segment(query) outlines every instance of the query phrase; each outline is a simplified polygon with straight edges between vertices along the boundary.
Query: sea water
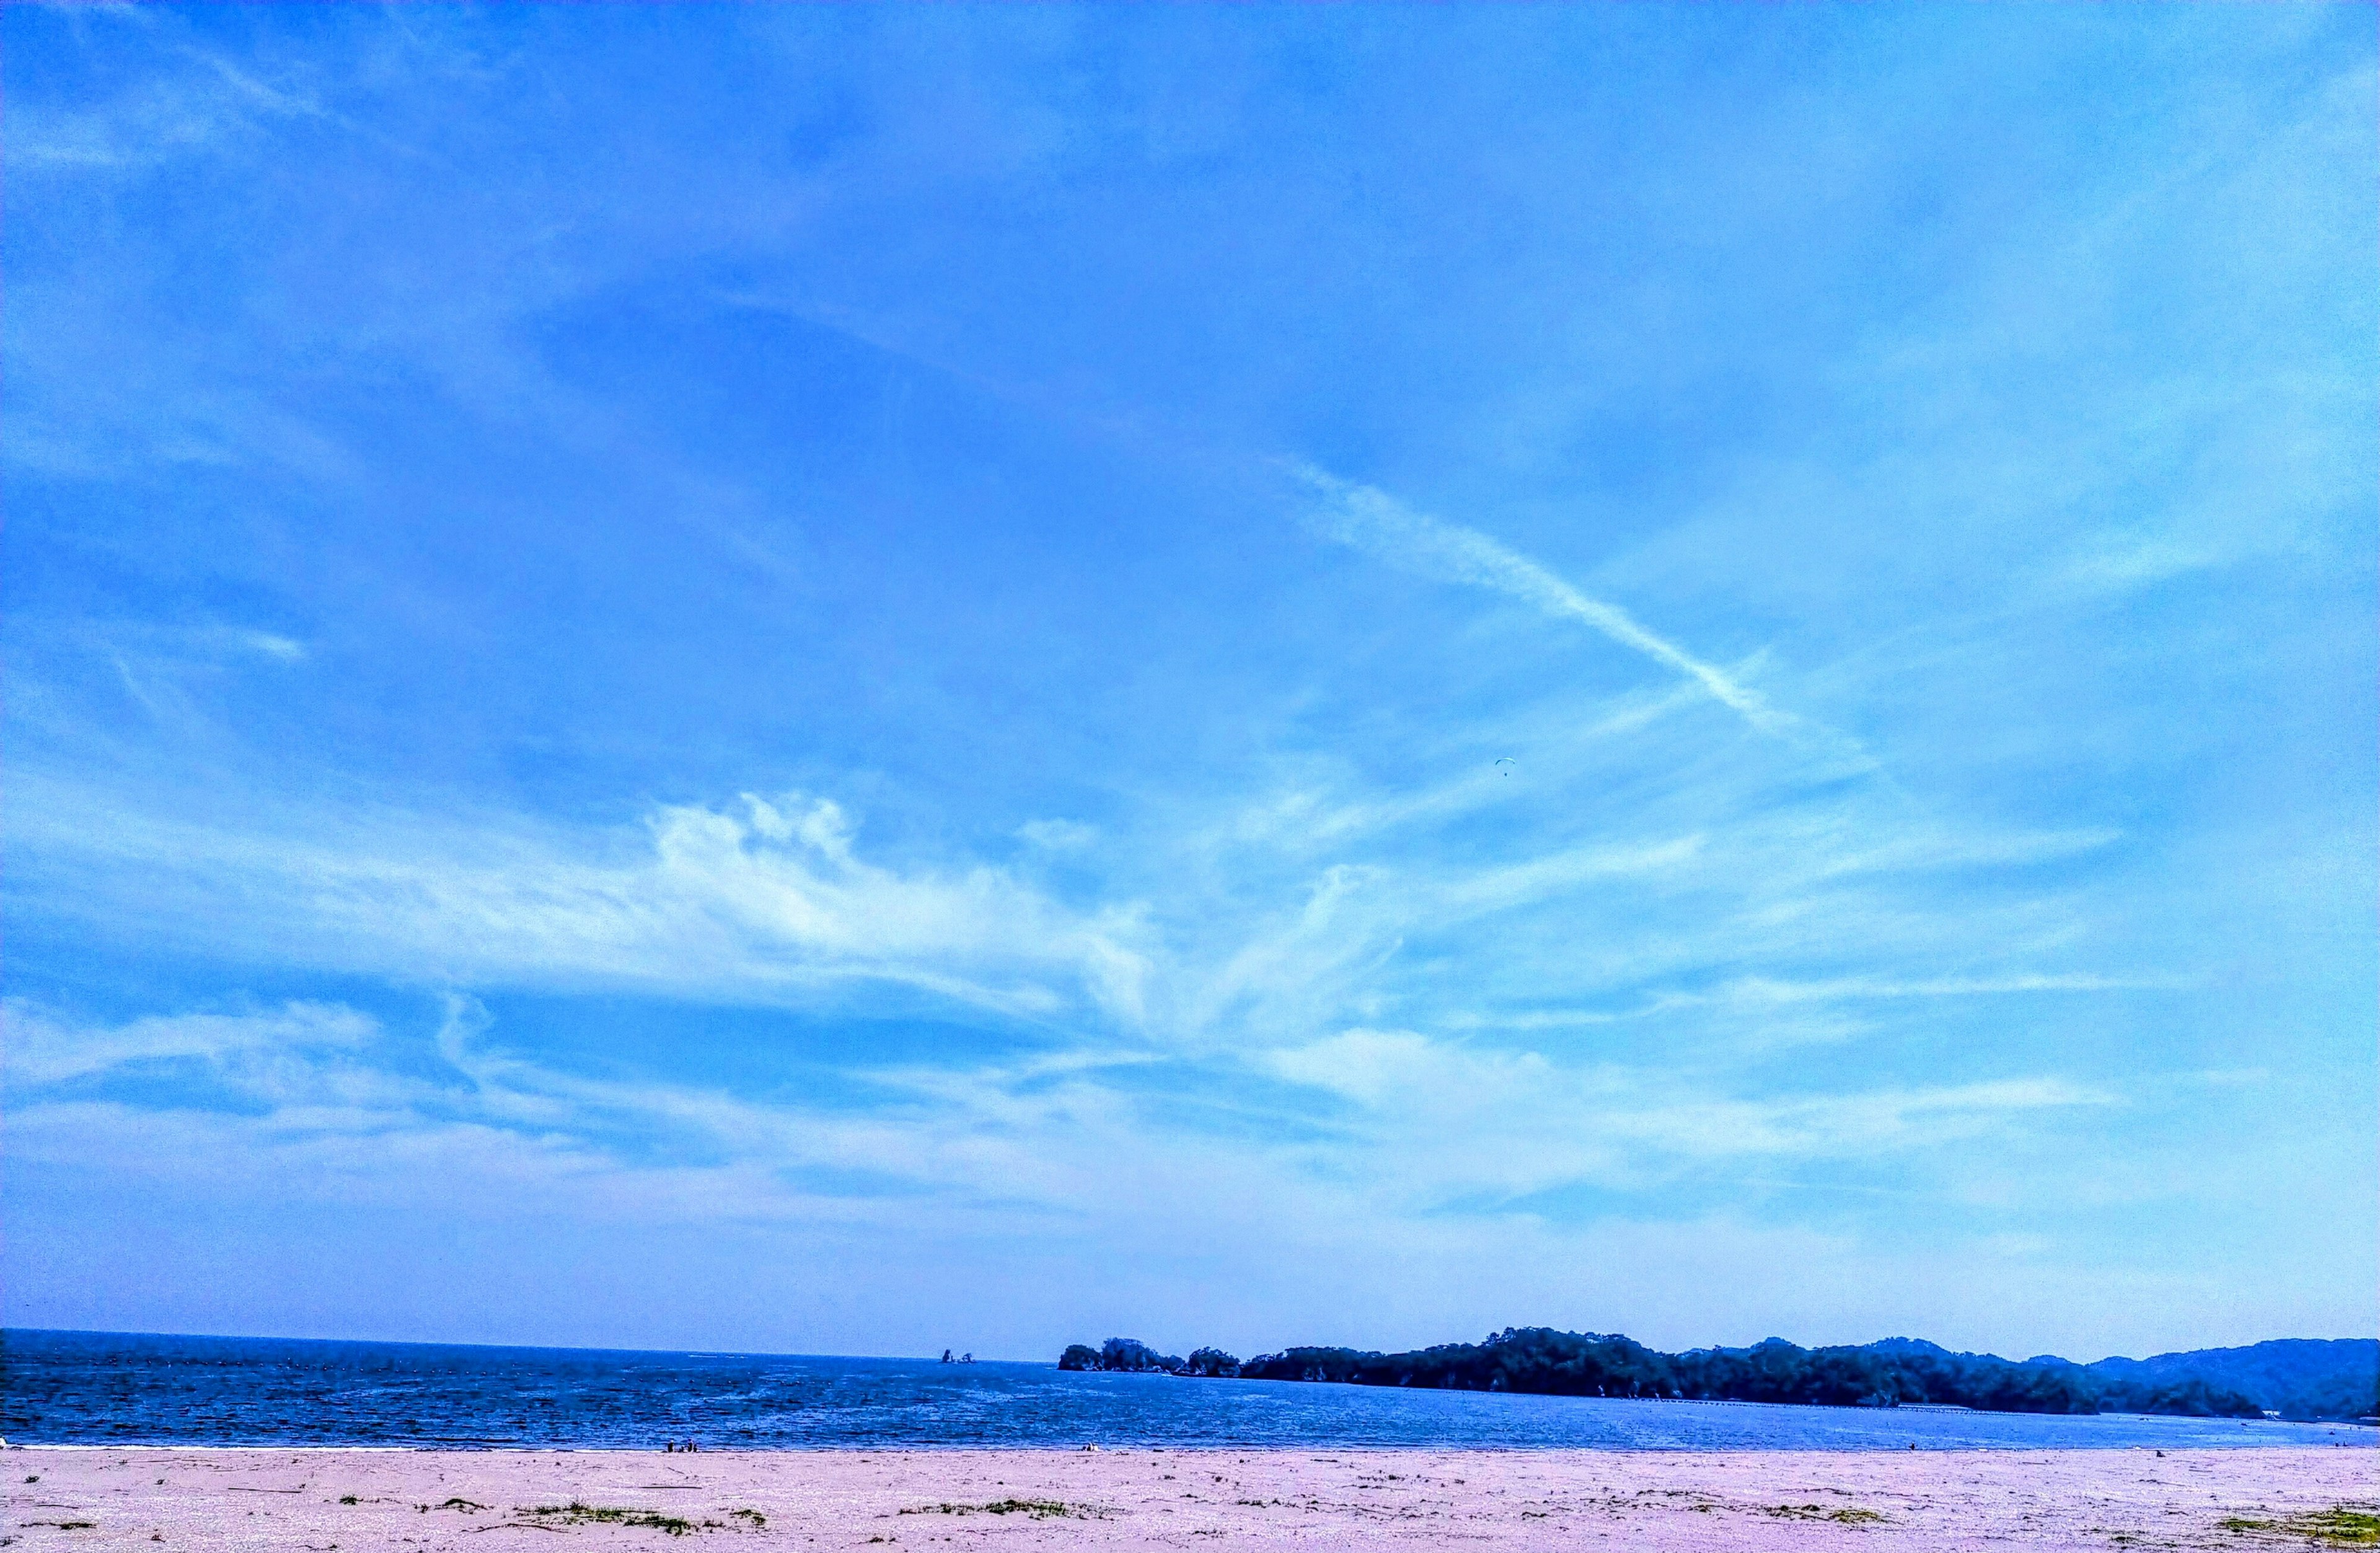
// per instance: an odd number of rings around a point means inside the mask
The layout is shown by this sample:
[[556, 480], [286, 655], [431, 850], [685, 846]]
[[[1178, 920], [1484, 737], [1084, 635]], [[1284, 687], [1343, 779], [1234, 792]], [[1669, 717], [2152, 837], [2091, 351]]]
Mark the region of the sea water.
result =
[[8, 1330], [0, 1336], [0, 1436], [16, 1444], [651, 1449], [690, 1439], [707, 1449], [878, 1448], [1379, 1447], [1853, 1450], [2373, 1445], [2379, 1431], [2355, 1426], [2105, 1415], [2077, 1416], [1572, 1398], [1070, 1372], [1045, 1363], [946, 1364], [911, 1359], [536, 1349]]

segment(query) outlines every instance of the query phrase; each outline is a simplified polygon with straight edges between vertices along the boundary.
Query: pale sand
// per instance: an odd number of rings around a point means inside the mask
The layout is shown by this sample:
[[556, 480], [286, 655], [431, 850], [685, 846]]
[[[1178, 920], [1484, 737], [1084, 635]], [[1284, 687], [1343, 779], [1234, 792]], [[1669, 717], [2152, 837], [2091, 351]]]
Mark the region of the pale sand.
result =
[[[2380, 1498], [2380, 1451], [2336, 1447], [2224, 1450], [1633, 1453], [1607, 1451], [1269, 1450], [650, 1452], [12, 1450], [0, 1453], [8, 1486], [6, 1536], [18, 1548], [181, 1547], [292, 1550], [559, 1550], [581, 1547], [988, 1549], [1078, 1547], [1411, 1547], [1818, 1550], [1969, 1549], [2002, 1545], [2082, 1548], [2301, 1547], [2222, 1527], [2225, 1518], [2262, 1519]], [[689, 1535], [536, 1515], [534, 1507], [576, 1502], [674, 1515], [697, 1525]], [[1067, 1507], [1063, 1515], [977, 1509], [1004, 1500], [1046, 1500]]]

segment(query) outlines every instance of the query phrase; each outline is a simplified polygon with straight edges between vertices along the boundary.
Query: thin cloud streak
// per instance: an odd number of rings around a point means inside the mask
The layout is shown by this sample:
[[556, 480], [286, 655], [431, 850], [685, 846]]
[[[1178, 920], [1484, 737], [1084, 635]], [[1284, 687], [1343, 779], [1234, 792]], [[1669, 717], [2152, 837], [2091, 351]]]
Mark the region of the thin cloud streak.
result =
[[1345, 481], [1308, 464], [1292, 463], [1293, 475], [1327, 501], [1316, 526], [1333, 540], [1417, 575], [1499, 590], [1554, 616], [1577, 620], [1610, 639], [1697, 683], [1706, 693], [1764, 732], [1781, 732], [1799, 721], [1770, 707], [1756, 691], [1648, 629], [1618, 606], [1590, 597], [1541, 564], [1481, 532], [1419, 514], [1376, 488]]

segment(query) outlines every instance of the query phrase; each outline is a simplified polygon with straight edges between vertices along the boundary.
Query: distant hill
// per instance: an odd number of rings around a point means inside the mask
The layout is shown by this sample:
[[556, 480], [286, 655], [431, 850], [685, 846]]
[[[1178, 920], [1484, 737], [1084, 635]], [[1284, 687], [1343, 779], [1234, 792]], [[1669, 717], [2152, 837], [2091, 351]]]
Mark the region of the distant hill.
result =
[[2164, 1353], [2142, 1361], [2113, 1356], [2085, 1366], [2091, 1373], [2135, 1384], [2159, 1384], [2199, 1377], [2252, 1398], [2263, 1408], [2293, 1418], [2337, 1418], [2374, 1415], [2380, 1389], [2380, 1339], [2307, 1340], [2275, 1340], [2244, 1347]]
[[[2244, 1396], [2262, 1409], [2294, 1419], [2349, 1418], [2373, 1415], [2380, 1396], [2380, 1339], [2274, 1340], [2245, 1347], [2170, 1353], [2142, 1360], [2116, 1356], [2082, 1365], [2053, 1355], [2039, 1355], [2022, 1362], [2028, 1366], [2071, 1367], [2099, 1378], [2110, 1399], [2198, 1382]], [[1922, 1355], [1939, 1359], [1975, 1360], [1991, 1355], [1956, 1354], [1925, 1340], [1895, 1338], [1863, 1346], [1863, 1351], [1889, 1356]]]
[[1509, 1329], [1484, 1341], [1396, 1353], [1327, 1347], [1297, 1347], [1242, 1362], [1217, 1349], [1202, 1348], [1187, 1361], [1161, 1354], [1133, 1339], [1111, 1339], [1100, 1349], [1071, 1344], [1059, 1363], [1066, 1369], [1155, 1371], [1182, 1375], [1613, 1397], [1684, 1398], [1840, 1405], [1957, 1405], [1989, 1411], [2070, 1413], [2128, 1412], [2181, 1415], [2252, 1417], [2268, 1410], [2293, 1418], [2356, 1418], [2380, 1413], [2380, 1340], [2280, 1341], [2248, 1347], [2080, 1364], [2048, 1354], [2016, 1363], [1988, 1354], [1955, 1353], [1925, 1340], [1893, 1338], [1864, 1345], [1804, 1349], [1778, 1338], [1744, 1349], [1709, 1348], [1671, 1354], [1651, 1350], [1623, 1336], [1538, 1329]]

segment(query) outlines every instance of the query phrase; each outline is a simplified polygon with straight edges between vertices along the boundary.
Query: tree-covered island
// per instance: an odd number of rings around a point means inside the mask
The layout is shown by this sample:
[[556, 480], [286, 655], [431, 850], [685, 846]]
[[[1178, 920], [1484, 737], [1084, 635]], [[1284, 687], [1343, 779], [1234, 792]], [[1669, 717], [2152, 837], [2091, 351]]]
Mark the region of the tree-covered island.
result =
[[1216, 1348], [1200, 1348], [1186, 1359], [1164, 1354], [1134, 1339], [1114, 1338], [1097, 1350], [1079, 1342], [1064, 1349], [1061, 1369], [1621, 1398], [1673, 1398], [1846, 1406], [1953, 1405], [1985, 1411], [2057, 1413], [2131, 1413], [2207, 1417], [2359, 1417], [2380, 1412], [2380, 1341], [2286, 1342], [2082, 1365], [2049, 1355], [2016, 1362], [1900, 1337], [1865, 1345], [1805, 1349], [1777, 1338], [1749, 1348], [1660, 1353], [1622, 1336], [1508, 1328], [1482, 1341], [1387, 1353], [1336, 1347], [1296, 1347], [1243, 1361]]

